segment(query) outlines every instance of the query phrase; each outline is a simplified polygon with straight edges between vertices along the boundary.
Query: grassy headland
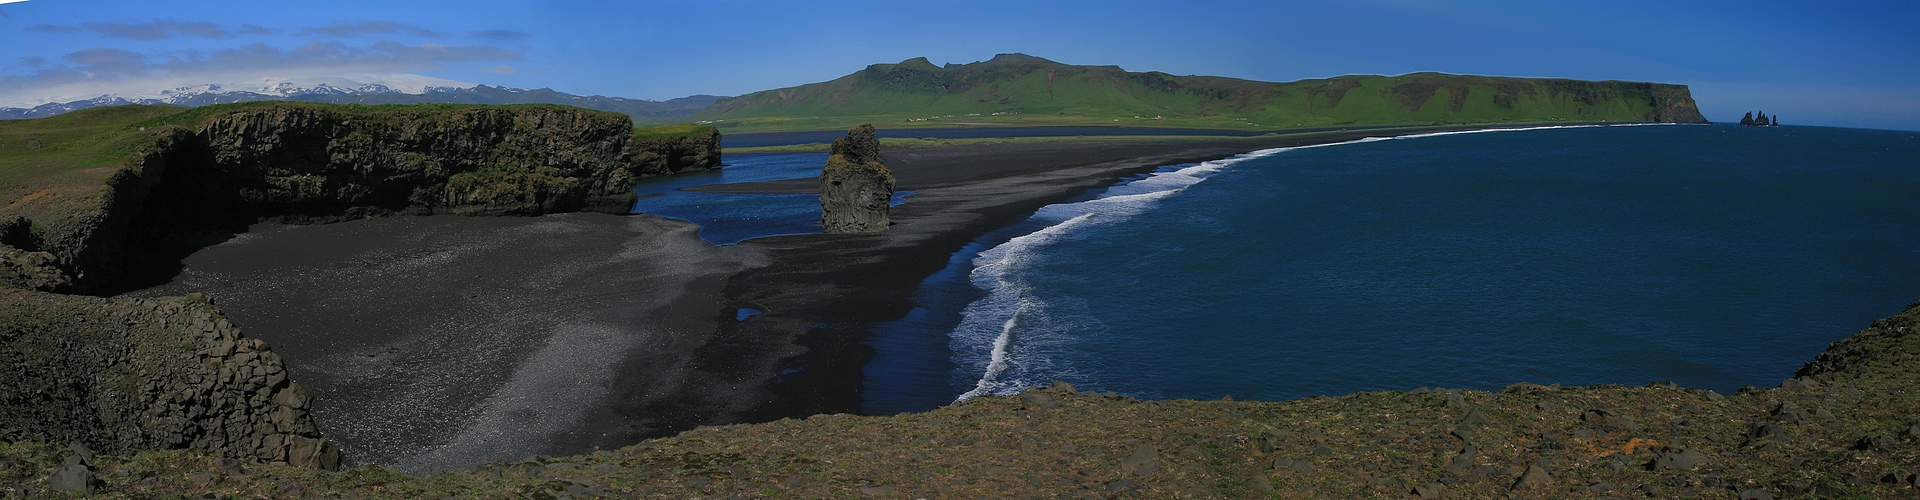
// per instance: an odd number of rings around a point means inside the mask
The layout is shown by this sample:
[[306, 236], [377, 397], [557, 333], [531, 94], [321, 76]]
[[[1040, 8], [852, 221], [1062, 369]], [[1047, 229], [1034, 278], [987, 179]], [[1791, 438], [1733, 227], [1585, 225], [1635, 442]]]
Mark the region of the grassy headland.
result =
[[[169, 126], [197, 128], [216, 116], [242, 110], [286, 105], [273, 100], [187, 108], [149, 105], [134, 105], [91, 108], [46, 118], [17, 120], [0, 120], [0, 198], [5, 206], [38, 191], [80, 188], [88, 186], [101, 187], [117, 166], [128, 160], [138, 147], [152, 142], [154, 135], [141, 133]], [[367, 119], [397, 113], [454, 112], [483, 106], [459, 104], [367, 105], [294, 104], [337, 110]], [[633, 136], [636, 140], [690, 137], [709, 133], [711, 127], [692, 125], [634, 127]], [[527, 104], [486, 107], [557, 107], [553, 105]]]
[[1021, 54], [1003, 54], [985, 62], [939, 67], [920, 57], [895, 64], [878, 64], [832, 81], [759, 92], [722, 100], [692, 118], [730, 133], [836, 129], [867, 121], [887, 127], [948, 127], [975, 124], [1137, 126], [1248, 130], [1274, 130], [1352, 126], [1574, 122], [1704, 122], [1685, 86], [1634, 82], [1496, 77], [1426, 73], [1392, 76], [1361, 75], [1278, 83], [1205, 76], [1177, 76], [1156, 72], [1130, 72], [1114, 66], [1073, 66]]
[[[1731, 396], [1671, 385], [1564, 387], [1517, 383], [1498, 391], [1427, 389], [1370, 392], [1278, 402], [1136, 400], [1111, 394], [1079, 393], [1066, 386], [1031, 390], [1016, 397], [985, 397], [924, 413], [882, 417], [827, 415], [759, 424], [706, 427], [624, 448], [567, 457], [544, 457], [414, 477], [371, 466], [334, 473], [280, 466], [224, 464], [192, 451], [159, 451], [96, 459], [108, 498], [142, 498], [210, 492], [252, 497], [334, 496], [386, 498], [733, 497], [776, 498], [973, 498], [1043, 497], [1242, 498], [1876, 498], [1911, 497], [1920, 480], [1920, 424], [1910, 410], [1920, 404], [1914, 360], [1920, 353], [1920, 303], [1835, 344], [1775, 389], [1746, 388]], [[44, 489], [46, 474], [73, 453], [59, 446], [27, 442], [0, 445], [0, 482]]]

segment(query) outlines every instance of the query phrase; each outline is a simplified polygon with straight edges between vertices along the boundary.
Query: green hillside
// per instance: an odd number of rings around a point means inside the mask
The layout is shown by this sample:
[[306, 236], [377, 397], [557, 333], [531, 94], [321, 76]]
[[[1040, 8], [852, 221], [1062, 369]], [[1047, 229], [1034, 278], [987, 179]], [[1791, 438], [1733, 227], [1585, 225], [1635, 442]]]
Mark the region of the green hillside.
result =
[[721, 100], [693, 118], [731, 132], [838, 128], [864, 121], [898, 127], [1002, 123], [1032, 125], [1112, 125], [1264, 130], [1328, 127], [1476, 123], [1581, 122], [1705, 122], [1685, 86], [1636, 82], [1520, 78], [1418, 73], [1393, 77], [1366, 75], [1274, 83], [1220, 77], [1177, 76], [1156, 72], [1129, 72], [1115, 66], [1075, 66], [1019, 54], [1002, 54], [988, 61], [939, 67], [922, 58], [874, 66], [832, 81], [759, 92]]

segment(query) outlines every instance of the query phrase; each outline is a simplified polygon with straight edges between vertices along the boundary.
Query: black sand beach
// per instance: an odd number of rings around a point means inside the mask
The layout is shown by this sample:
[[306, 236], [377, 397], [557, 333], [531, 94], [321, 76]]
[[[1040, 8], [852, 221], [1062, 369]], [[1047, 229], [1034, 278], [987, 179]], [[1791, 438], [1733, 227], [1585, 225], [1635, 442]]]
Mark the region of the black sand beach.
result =
[[[1038, 208], [1161, 166], [1210, 160], [1261, 149], [1480, 127], [1427, 127], [1237, 138], [1007, 144], [916, 149], [886, 155], [902, 189], [918, 193], [893, 212], [892, 230], [876, 235], [780, 235], [717, 248], [699, 239], [693, 224], [646, 215], [570, 214], [528, 218], [400, 217], [307, 227], [264, 226], [193, 255], [173, 283], [133, 294], [143, 296], [205, 292], [250, 335], [265, 339], [286, 360], [293, 377], [313, 391], [320, 430], [341, 444], [351, 464], [387, 464], [415, 473], [542, 454], [559, 455], [620, 446], [701, 426], [851, 412], [859, 408], [866, 322], [896, 319], [911, 309], [914, 288], [961, 247], [993, 230], [1019, 222]], [[701, 187], [701, 191], [737, 193], [806, 193], [815, 179]], [[745, 321], [735, 319], [740, 306], [766, 312]]]

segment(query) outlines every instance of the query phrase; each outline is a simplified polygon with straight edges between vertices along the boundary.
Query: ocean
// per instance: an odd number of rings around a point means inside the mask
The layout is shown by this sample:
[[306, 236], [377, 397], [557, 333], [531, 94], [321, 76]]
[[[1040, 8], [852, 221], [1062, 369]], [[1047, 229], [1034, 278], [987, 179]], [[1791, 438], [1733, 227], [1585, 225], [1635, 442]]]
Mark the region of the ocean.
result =
[[1920, 133], [1812, 127], [1752, 128], [1718, 124], [1555, 128], [1442, 134], [1264, 151], [1199, 164], [1171, 165], [1078, 200], [1044, 208], [1029, 220], [976, 241], [922, 284], [917, 307], [907, 318], [869, 326], [876, 355], [866, 368], [862, 413], [881, 414], [924, 410], [982, 394], [1006, 394], [1058, 380], [1089, 390], [1152, 398], [1275, 400], [1427, 386], [1495, 390], [1513, 383], [1637, 385], [1660, 381], [1729, 393], [1744, 385], [1771, 387], [1832, 343], [1920, 298]]

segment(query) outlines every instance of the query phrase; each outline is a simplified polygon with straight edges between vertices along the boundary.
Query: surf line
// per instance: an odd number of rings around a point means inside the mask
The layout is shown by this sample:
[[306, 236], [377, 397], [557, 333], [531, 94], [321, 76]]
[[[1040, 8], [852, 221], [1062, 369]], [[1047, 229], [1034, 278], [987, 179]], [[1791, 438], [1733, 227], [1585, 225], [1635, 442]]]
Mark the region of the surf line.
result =
[[1368, 137], [1347, 141], [1259, 150], [1172, 171], [1156, 173], [1141, 179], [1111, 187], [1092, 200], [1044, 206], [1028, 220], [1061, 221], [979, 253], [974, 259], [969, 281], [988, 294], [968, 305], [962, 312], [962, 320], [950, 334], [956, 370], [980, 371], [972, 389], [956, 397], [955, 403], [990, 394], [1014, 394], [1030, 385], [1027, 381], [1005, 379], [1009, 371], [1020, 364], [1013, 357], [1014, 338], [1022, 324], [1021, 317], [1042, 313], [1046, 305], [1031, 293], [1031, 287], [1019, 278], [1018, 271], [1038, 259], [1042, 248], [1067, 238], [1081, 227], [1120, 223], [1152, 207], [1160, 199], [1180, 193], [1234, 164], [1298, 149], [1465, 134], [1662, 124], [1586, 124], [1452, 131], [1382, 137]]

